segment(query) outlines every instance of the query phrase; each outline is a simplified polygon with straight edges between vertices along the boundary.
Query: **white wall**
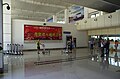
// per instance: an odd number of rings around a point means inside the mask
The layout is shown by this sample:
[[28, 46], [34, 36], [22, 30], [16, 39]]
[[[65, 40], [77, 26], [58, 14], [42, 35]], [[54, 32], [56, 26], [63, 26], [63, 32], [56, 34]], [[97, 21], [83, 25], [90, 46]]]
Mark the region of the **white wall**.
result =
[[[15, 19], [13, 20], [12, 21], [12, 43], [16, 43], [23, 44], [24, 46], [24, 50], [29, 49], [36, 49], [36, 44], [35, 42], [27, 43], [24, 42], [24, 24], [37, 25], [43, 25], [43, 22], [36, 21], [22, 20]], [[88, 40], [87, 32], [85, 31], [77, 31], [76, 27], [74, 26], [76, 25], [68, 24], [64, 24], [50, 23], [46, 23], [48, 27], [49, 26], [56, 26], [63, 27], [63, 31], [70, 31], [72, 36], [76, 38], [77, 40], [77, 47], [83, 47], [87, 46], [87, 38]], [[45, 44], [46, 48], [61, 48], [65, 47], [66, 41], [66, 37], [65, 39], [66, 35], [64, 33], [63, 35], [63, 39], [61, 40], [53, 40], [55, 41], [51, 40], [44, 40], [40, 41], [43, 42]]]

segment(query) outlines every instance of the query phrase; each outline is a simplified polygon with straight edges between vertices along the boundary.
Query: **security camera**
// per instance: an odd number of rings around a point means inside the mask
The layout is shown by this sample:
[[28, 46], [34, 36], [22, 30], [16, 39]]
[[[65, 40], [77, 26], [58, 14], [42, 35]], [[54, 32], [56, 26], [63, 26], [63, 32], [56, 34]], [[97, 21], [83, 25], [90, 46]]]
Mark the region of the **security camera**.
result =
[[9, 5], [6, 7], [8, 11], [9, 9], [10, 11], [10, 6]]
[[46, 25], [46, 23], [43, 23], [43, 25]]
[[7, 7], [7, 10], [10, 10], [10, 7], [8, 3], [4, 3], [3, 5], [7, 5], [6, 9]]

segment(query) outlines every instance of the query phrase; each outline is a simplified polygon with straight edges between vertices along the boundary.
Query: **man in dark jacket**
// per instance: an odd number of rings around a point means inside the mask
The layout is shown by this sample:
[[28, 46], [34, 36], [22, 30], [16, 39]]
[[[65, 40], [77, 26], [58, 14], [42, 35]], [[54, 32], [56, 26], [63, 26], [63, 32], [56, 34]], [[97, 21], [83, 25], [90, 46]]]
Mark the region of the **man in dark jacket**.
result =
[[106, 50], [106, 54], [109, 55], [109, 50], [110, 42], [108, 38], [107, 41], [105, 45]]

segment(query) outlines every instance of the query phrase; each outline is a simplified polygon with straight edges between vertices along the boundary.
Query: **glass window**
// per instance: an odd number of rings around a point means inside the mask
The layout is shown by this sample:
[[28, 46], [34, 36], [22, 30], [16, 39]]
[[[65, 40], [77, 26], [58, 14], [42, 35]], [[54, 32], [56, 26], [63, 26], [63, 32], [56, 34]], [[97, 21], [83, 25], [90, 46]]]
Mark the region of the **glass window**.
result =
[[96, 12], [92, 12], [88, 14], [88, 18], [92, 18], [100, 16], [99, 15], [99, 11], [94, 11]]
[[96, 17], [100, 16], [98, 15], [100, 14], [96, 14]]
[[94, 18], [95, 16], [96, 15], [91, 15], [91, 18]]

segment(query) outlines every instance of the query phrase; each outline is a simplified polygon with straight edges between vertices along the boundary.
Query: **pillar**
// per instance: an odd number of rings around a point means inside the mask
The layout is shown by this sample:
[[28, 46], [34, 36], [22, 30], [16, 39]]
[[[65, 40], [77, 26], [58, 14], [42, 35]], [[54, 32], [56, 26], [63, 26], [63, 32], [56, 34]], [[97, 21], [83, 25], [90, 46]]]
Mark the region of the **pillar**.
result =
[[65, 23], [69, 23], [69, 16], [68, 9], [65, 9]]
[[57, 16], [55, 15], [53, 15], [53, 22], [56, 23], [57, 23]]
[[[2, 44], [0, 44], [1, 47], [2, 46], [3, 48], [3, 9], [2, 0], [0, 0], [0, 43], [1, 43], [2, 43]], [[0, 73], [3, 73], [3, 54], [0, 50]]]

